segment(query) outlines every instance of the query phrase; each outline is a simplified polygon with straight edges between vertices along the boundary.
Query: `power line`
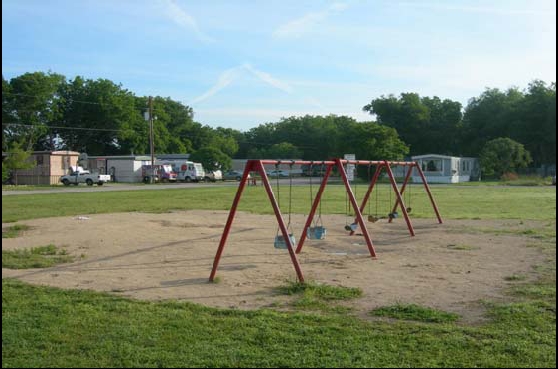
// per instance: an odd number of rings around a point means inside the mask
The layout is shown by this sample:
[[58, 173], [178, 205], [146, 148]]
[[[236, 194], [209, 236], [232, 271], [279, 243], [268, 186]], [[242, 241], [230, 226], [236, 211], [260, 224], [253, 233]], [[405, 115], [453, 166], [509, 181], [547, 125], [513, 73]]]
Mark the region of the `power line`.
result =
[[75, 130], [94, 131], [104, 131], [117, 132], [121, 132], [134, 131], [131, 129], [111, 129], [93, 128], [77, 127], [57, 126], [35, 125], [30, 124], [12, 123], [2, 123], [3, 126], [14, 126], [29, 127], [34, 128], [39, 127], [61, 129]]
[[[71, 99], [71, 98], [66, 100], [69, 102], [74, 102], [86, 104], [95, 105], [103, 105], [103, 104], [96, 102], [87, 101]], [[3, 92], [3, 94], [21, 96], [31, 97], [35, 98], [40, 96], [37, 95], [33, 95], [21, 93], [7, 92]]]

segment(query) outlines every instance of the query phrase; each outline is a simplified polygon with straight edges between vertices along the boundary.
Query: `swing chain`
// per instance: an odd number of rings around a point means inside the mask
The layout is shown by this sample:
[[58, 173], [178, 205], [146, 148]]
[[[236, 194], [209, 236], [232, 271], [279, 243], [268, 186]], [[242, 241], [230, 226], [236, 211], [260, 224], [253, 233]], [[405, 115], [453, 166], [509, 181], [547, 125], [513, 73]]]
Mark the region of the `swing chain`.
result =
[[289, 196], [288, 215], [288, 222], [287, 229], [290, 229], [291, 223], [292, 202], [292, 189], [293, 185], [292, 178], [292, 170], [293, 164], [291, 163], [289, 167]]

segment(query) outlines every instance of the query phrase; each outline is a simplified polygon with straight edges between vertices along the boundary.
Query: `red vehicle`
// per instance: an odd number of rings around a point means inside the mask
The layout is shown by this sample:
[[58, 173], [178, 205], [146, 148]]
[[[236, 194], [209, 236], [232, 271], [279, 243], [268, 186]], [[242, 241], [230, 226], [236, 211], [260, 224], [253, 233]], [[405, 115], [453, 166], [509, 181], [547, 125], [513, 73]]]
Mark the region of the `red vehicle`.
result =
[[142, 177], [144, 183], [161, 182], [176, 182], [177, 178], [177, 174], [173, 171], [171, 165], [154, 164], [156, 165], [142, 165]]

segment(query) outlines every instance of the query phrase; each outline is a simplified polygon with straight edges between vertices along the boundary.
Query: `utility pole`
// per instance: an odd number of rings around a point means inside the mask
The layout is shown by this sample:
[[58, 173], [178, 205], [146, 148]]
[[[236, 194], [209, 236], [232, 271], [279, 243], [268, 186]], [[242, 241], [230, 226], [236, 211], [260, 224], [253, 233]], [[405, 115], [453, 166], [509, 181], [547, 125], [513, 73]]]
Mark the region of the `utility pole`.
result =
[[151, 168], [150, 183], [153, 183], [153, 177], [155, 173], [154, 164], [154, 140], [153, 119], [153, 99], [150, 95], [149, 98], [149, 114], [150, 136], [150, 144], [151, 164]]

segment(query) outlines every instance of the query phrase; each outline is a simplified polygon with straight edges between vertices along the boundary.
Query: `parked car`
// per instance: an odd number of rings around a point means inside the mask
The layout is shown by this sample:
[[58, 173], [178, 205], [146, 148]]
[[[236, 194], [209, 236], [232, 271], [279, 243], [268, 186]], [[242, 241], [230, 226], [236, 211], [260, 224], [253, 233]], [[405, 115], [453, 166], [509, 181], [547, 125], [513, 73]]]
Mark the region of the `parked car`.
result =
[[205, 171], [205, 175], [204, 180], [206, 182], [215, 182], [219, 180], [223, 180], [223, 175], [221, 170], [217, 170], [213, 171]]
[[111, 176], [107, 174], [91, 173], [87, 170], [85, 170], [81, 167], [72, 167], [70, 169], [71, 173], [67, 175], [61, 176], [59, 180], [66, 186], [72, 184], [77, 186], [80, 183], [84, 183], [91, 187], [94, 183], [101, 187], [105, 183], [111, 181]]
[[[239, 171], [231, 170], [230, 170], [223, 174], [223, 180], [235, 180], [239, 181], [242, 179], [243, 173]], [[251, 178], [250, 174], [247, 178]]]
[[308, 165], [302, 165], [301, 168], [301, 176], [308, 177], [312, 176], [314, 177], [319, 176], [323, 176], [325, 172], [325, 166], [317, 164], [312, 166]]
[[279, 177], [289, 177], [289, 173], [283, 170], [274, 170], [266, 173], [268, 177], [274, 177], [272, 178]]

